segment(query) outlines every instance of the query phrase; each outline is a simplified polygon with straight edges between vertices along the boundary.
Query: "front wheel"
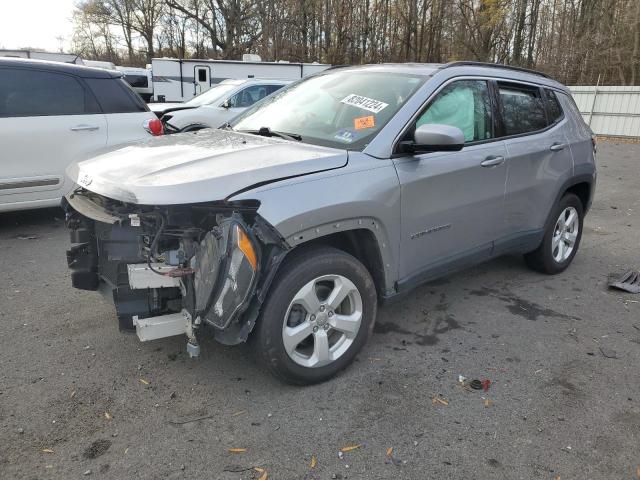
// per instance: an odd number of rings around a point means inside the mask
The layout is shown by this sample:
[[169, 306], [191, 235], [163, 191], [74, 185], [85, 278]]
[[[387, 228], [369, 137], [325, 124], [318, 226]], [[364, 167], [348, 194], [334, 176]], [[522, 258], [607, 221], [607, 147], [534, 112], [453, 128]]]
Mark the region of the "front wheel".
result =
[[577, 252], [580, 242], [582, 233], [584, 213], [582, 202], [576, 195], [569, 193], [562, 197], [552, 212], [552, 222], [548, 226], [541, 244], [536, 250], [525, 255], [525, 260], [530, 267], [538, 271], [549, 274], [554, 274], [562, 272], [569, 266]]
[[292, 253], [280, 271], [272, 287], [255, 330], [257, 347], [267, 366], [274, 375], [289, 383], [301, 385], [317, 383], [328, 379], [351, 363], [370, 335], [376, 315], [377, 299], [374, 283], [367, 269], [354, 257], [337, 249], [326, 247], [314, 247], [300, 253]]

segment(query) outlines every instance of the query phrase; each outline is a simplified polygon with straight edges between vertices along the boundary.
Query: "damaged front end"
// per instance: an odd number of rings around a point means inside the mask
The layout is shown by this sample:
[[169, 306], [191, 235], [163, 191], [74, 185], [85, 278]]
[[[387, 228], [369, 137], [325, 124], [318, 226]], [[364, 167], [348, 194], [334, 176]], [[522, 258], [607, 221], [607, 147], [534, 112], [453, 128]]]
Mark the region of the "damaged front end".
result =
[[199, 351], [196, 334], [203, 327], [212, 327], [216, 340], [226, 344], [235, 344], [245, 341], [254, 325], [271, 279], [289, 247], [272, 226], [257, 214], [258, 202], [215, 202], [186, 205], [146, 206], [116, 201], [80, 188], [63, 199], [72, 245], [67, 254], [73, 287], [86, 290], [98, 290], [114, 303], [121, 330], [135, 330], [140, 340], [144, 341], [185, 333], [188, 338], [187, 350], [194, 357]]

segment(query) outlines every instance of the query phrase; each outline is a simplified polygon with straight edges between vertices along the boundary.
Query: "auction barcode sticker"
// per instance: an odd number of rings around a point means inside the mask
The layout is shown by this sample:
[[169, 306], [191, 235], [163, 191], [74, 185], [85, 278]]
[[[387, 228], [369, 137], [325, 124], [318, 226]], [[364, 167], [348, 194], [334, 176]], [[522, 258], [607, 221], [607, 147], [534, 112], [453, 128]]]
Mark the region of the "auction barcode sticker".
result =
[[374, 113], [378, 113], [388, 106], [388, 104], [380, 101], [363, 96], [355, 94], [351, 94], [341, 100], [341, 104], [342, 103], [360, 108]]

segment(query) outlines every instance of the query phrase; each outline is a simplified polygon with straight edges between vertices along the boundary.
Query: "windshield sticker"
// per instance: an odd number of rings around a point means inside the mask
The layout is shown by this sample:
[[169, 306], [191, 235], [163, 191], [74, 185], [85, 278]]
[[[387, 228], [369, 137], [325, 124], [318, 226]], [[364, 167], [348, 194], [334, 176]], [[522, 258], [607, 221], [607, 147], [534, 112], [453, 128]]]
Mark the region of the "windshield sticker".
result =
[[369, 111], [373, 113], [378, 113], [388, 106], [388, 104], [377, 100], [362, 96], [354, 94], [350, 94], [341, 101], [341, 103], [353, 106]]
[[352, 143], [354, 139], [354, 133], [349, 130], [339, 130], [334, 137], [334, 138], [343, 142], [348, 143]]
[[361, 117], [355, 118], [354, 121], [354, 126], [355, 130], [360, 130], [364, 129], [373, 128], [375, 125], [375, 118], [372, 114], [371, 116]]

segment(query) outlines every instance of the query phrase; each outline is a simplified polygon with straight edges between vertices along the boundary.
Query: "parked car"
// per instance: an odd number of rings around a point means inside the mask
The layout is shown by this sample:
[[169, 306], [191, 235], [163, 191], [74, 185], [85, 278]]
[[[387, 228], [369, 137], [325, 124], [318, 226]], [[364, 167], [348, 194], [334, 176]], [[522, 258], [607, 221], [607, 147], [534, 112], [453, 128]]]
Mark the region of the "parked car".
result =
[[331, 69], [292, 85], [246, 111], [226, 128], [160, 138], [74, 165], [68, 172], [79, 188], [65, 198], [73, 245], [68, 255], [74, 287], [108, 292], [123, 327], [135, 327], [141, 341], [187, 333], [189, 353], [198, 354], [197, 337], [208, 333], [224, 344], [237, 344], [251, 338], [266, 367], [290, 383], [305, 384], [326, 380], [353, 361], [372, 331], [379, 302], [394, 300], [424, 282], [507, 253], [522, 253], [530, 267], [550, 275], [564, 271], [573, 260], [580, 245], [584, 216], [592, 202], [596, 177], [594, 140], [565, 86], [539, 73], [489, 64], [459, 62], [443, 65], [373, 65]]
[[99, 151], [123, 144], [140, 140], [162, 133], [162, 124], [122, 79], [119, 72], [62, 63], [31, 60], [0, 58], [0, 211], [58, 206], [62, 197], [73, 185], [64, 175], [65, 168], [71, 163], [95, 154]]
[[161, 118], [166, 127], [168, 132], [182, 132], [199, 130], [203, 128], [217, 128], [241, 113], [253, 104], [292, 82], [287, 80], [273, 80], [245, 79], [243, 80], [225, 80], [203, 93], [183, 104], [177, 103], [151, 104], [150, 108]]

